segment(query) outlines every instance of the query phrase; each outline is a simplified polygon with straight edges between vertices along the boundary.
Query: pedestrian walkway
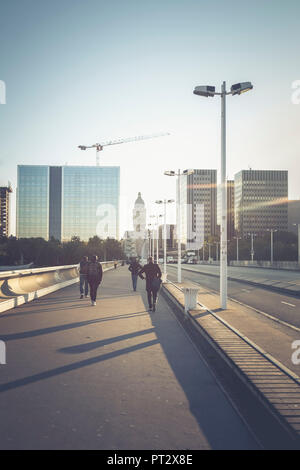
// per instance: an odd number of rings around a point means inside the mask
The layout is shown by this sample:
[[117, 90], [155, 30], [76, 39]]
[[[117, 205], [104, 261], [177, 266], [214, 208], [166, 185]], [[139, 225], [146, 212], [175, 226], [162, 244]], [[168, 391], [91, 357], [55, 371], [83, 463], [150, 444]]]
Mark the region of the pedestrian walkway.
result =
[[132, 291], [130, 272], [125, 267], [105, 273], [96, 306], [92, 307], [87, 299], [79, 300], [79, 285], [71, 286], [0, 315], [0, 337], [7, 345], [7, 364], [0, 367], [0, 449], [252, 449], [257, 448], [256, 441], [228, 400], [182, 328], [178, 323], [166, 301], [160, 296], [156, 313], [148, 312], [144, 283], [139, 279], [137, 292]]

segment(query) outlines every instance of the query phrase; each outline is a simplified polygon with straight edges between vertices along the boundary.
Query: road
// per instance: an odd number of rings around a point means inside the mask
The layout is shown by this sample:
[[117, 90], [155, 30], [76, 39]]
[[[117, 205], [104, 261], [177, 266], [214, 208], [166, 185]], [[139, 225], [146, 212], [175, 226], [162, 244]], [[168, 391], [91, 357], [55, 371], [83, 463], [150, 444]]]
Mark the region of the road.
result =
[[148, 312], [144, 284], [139, 280], [137, 293], [132, 291], [128, 269], [124, 267], [105, 273], [96, 307], [92, 307], [87, 299], [79, 300], [78, 285], [71, 286], [0, 315], [0, 338], [7, 344], [7, 365], [0, 365], [0, 449], [228, 449], [256, 449], [258, 445], [252, 434], [226, 396], [192, 342], [176, 319], [168, 303], [160, 296], [156, 314]]
[[[300, 328], [300, 298], [268, 290], [236, 281], [228, 280], [228, 296], [245, 304], [262, 311], [294, 326]], [[263, 279], [282, 280], [295, 282], [299, 282], [299, 273], [285, 272], [278, 270], [247, 268], [235, 268], [229, 267], [228, 271], [228, 275], [241, 275], [245, 278], [251, 275], [257, 279]], [[205, 287], [219, 292], [219, 280], [217, 277], [207, 276], [203, 273], [184, 270], [185, 265], [183, 265], [182, 274], [183, 280], [188, 280], [199, 283]], [[219, 266], [197, 266], [198, 269], [205, 270], [209, 273], [219, 274]], [[176, 280], [177, 266], [168, 265], [168, 271], [171, 275], [171, 280]], [[251, 273], [253, 269], [256, 273]]]

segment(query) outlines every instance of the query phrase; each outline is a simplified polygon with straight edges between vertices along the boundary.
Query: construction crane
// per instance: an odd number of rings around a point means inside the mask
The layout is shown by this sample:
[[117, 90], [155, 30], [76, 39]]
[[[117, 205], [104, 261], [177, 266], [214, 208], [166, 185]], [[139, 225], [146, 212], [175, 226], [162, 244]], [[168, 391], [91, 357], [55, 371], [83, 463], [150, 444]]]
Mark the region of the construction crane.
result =
[[95, 148], [96, 150], [96, 166], [99, 166], [99, 151], [102, 151], [104, 146], [114, 145], [119, 144], [137, 141], [142, 140], [150, 139], [163, 136], [170, 135], [169, 133], [158, 133], [156, 134], [146, 135], [142, 136], [138, 136], [130, 138], [120, 139], [108, 141], [101, 143], [96, 143], [90, 146], [80, 145], [77, 147], [81, 149], [81, 150], [85, 150], [89, 148]]

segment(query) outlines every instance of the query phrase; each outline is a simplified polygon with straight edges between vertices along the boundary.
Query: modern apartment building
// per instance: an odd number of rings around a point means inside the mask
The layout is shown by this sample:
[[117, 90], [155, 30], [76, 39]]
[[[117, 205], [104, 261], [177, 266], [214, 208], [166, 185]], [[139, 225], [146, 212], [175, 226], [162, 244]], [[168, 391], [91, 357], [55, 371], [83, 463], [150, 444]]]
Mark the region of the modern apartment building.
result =
[[236, 174], [234, 179], [235, 193], [235, 228], [238, 234], [243, 237], [247, 237], [251, 233], [262, 234], [271, 229], [275, 229], [285, 231], [288, 229], [288, 172], [276, 170], [242, 170]]
[[1, 187], [0, 188], [0, 237], [4, 237], [2, 236], [8, 237], [9, 235], [9, 196], [12, 191], [10, 184], [7, 185], [9, 186]]
[[18, 165], [17, 211], [17, 237], [40, 237], [47, 239], [53, 237], [59, 240], [68, 241], [74, 236], [78, 236], [82, 240], [86, 241], [97, 234], [101, 238], [119, 238], [119, 199], [120, 171], [119, 167], [76, 166]]
[[193, 243], [195, 249], [201, 248], [204, 239], [212, 235], [216, 235], [217, 217], [217, 170], [211, 169], [195, 169], [193, 174], [180, 177], [181, 226], [181, 239], [184, 246], [189, 249], [193, 249]]

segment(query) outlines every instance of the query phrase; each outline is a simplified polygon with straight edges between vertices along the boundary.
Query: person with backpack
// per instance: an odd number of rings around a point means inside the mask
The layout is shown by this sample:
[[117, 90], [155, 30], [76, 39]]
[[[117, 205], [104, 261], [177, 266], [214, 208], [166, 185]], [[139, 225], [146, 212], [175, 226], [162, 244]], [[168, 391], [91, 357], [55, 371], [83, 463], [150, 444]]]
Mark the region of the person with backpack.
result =
[[103, 272], [101, 263], [98, 261], [98, 257], [95, 255], [93, 255], [90, 262], [88, 266], [87, 274], [88, 282], [90, 287], [90, 291], [91, 303], [94, 307], [96, 304], [97, 290], [102, 280]]
[[132, 280], [133, 290], [136, 291], [138, 275], [140, 270], [142, 269], [142, 266], [137, 262], [136, 258], [133, 258], [128, 269], [131, 273]]
[[[138, 275], [143, 279], [146, 277], [146, 288], [149, 306], [149, 310], [154, 312], [156, 311], [156, 307], [157, 295], [160, 287], [162, 274], [160, 268], [158, 264], [154, 264], [152, 256], [148, 257], [148, 263], [141, 269]], [[143, 275], [144, 272], [145, 277]]]
[[82, 260], [81, 260], [79, 265], [80, 283], [80, 299], [83, 299], [84, 293], [86, 298], [88, 297], [88, 286], [87, 271], [89, 262], [87, 256], [83, 256]]

